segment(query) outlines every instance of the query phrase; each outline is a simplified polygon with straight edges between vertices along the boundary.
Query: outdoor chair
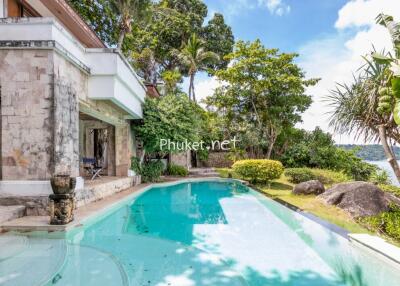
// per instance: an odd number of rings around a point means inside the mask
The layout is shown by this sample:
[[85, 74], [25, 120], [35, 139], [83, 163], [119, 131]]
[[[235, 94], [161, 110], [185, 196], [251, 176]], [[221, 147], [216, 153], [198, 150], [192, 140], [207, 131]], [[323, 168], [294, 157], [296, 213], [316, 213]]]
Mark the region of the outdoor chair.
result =
[[97, 160], [94, 158], [90, 158], [84, 157], [83, 159], [82, 157], [83, 167], [86, 172], [91, 178], [91, 180], [93, 180], [97, 177], [99, 177], [100, 179], [101, 175], [100, 174], [104, 167], [97, 165]]

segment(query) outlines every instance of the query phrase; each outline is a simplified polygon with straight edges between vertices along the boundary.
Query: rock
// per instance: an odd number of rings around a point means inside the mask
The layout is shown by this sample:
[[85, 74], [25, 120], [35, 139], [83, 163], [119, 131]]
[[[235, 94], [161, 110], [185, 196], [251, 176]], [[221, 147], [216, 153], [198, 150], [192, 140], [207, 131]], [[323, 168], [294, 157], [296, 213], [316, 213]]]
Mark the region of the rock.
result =
[[324, 193], [319, 196], [324, 202], [331, 205], [335, 205], [344, 210], [354, 217], [359, 217], [372, 216], [389, 210], [389, 205], [392, 203], [398, 204], [400, 200], [391, 195], [384, 192], [378, 187], [373, 184], [365, 182], [352, 182], [348, 183], [342, 183], [334, 185]]
[[325, 189], [323, 185], [320, 181], [316, 180], [310, 180], [312, 181], [308, 181], [300, 183], [294, 186], [292, 193], [298, 195], [308, 195], [313, 194], [317, 195], [321, 194], [325, 192]]

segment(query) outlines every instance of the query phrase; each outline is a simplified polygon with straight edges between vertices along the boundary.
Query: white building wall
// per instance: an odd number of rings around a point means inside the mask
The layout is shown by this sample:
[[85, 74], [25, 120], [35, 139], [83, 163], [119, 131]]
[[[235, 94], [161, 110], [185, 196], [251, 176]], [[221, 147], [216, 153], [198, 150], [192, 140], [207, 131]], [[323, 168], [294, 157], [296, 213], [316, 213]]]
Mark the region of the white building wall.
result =
[[[60, 24], [52, 18], [23, 18], [15, 19], [8, 18], [0, 20], [0, 41], [42, 41], [49, 42], [53, 41], [57, 44], [55, 48], [60, 50], [62, 55], [67, 58], [89, 74], [89, 99], [100, 100], [108, 100], [119, 106], [129, 115], [126, 119], [136, 119], [142, 117], [142, 107], [146, 94], [146, 89], [138, 76], [128, 63], [119, 53], [112, 49], [87, 49], [83, 46]], [[43, 46], [40, 48], [47, 48]]]
[[5, 16], [5, 9], [4, 0], [0, 0], [0, 18], [6, 17]]

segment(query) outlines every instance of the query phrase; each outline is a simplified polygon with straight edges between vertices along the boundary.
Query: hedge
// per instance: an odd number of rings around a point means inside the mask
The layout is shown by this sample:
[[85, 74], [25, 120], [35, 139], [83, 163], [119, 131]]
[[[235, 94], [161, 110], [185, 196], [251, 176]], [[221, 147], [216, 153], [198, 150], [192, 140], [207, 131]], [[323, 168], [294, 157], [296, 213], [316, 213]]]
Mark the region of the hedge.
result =
[[282, 163], [278, 161], [273, 160], [261, 159], [251, 159], [249, 160], [240, 160], [235, 162], [232, 167], [233, 171], [243, 179], [249, 181], [253, 183], [263, 183], [275, 179], [279, 178], [282, 174], [284, 170]]

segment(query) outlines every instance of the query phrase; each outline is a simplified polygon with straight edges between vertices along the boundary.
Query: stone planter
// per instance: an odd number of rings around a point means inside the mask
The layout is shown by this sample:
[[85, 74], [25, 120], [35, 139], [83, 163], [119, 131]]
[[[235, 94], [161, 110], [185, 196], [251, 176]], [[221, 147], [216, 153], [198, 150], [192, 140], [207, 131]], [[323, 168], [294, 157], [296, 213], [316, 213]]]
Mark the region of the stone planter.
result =
[[49, 204], [50, 220], [50, 224], [55, 225], [64, 225], [74, 220], [74, 212], [75, 204], [74, 193], [70, 194], [54, 194], [49, 196]]
[[57, 175], [52, 177], [50, 181], [51, 183], [52, 189], [54, 194], [58, 195], [59, 194], [69, 194], [73, 193], [76, 185], [76, 178], [73, 178], [68, 175]]

